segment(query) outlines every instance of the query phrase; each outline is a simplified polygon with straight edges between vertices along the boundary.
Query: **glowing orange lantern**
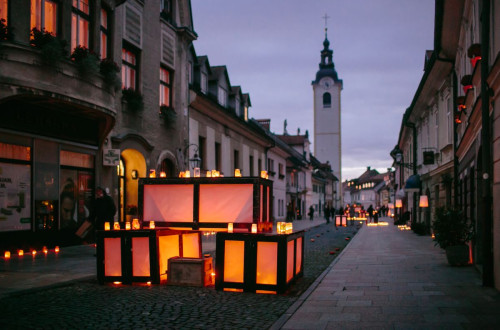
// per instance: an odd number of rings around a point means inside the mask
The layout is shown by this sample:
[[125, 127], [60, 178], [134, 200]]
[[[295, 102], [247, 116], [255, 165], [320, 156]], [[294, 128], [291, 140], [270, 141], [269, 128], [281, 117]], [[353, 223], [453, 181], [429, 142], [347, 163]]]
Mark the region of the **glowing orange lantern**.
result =
[[184, 173], [184, 178], [190, 178], [191, 177], [189, 169], [188, 171], [187, 169]]
[[5, 251], [4, 253], [4, 257], [5, 259], [9, 259], [11, 256], [11, 252], [9, 251]]
[[206, 177], [211, 177], [212, 175], [212, 173], [209, 169], [206, 174]]
[[113, 225], [113, 229], [115, 230], [119, 230], [121, 229], [120, 226], [119, 222], [117, 221], [115, 221]]
[[395, 207], [397, 208], [401, 208], [402, 206], [402, 201], [401, 199], [397, 199], [396, 202], [396, 203]]
[[166, 173], [163, 171], [161, 171], [160, 174], [160, 178], [165, 178], [166, 177]]
[[237, 177], [241, 177], [242, 176], [241, 173], [240, 169], [235, 169], [234, 176]]
[[428, 201], [428, 196], [426, 195], [421, 195], [420, 198], [419, 203], [419, 207], [425, 208], [429, 206]]
[[36, 250], [32, 250], [31, 252], [33, 257], [36, 256], [37, 252]]
[[150, 178], [156, 178], [156, 171], [153, 169], [151, 169], [149, 175]]
[[132, 222], [132, 229], [136, 230], [140, 229], [140, 225], [139, 220], [140, 219], [134, 218]]
[[151, 229], [155, 229], [155, 222], [154, 221], [150, 221], [149, 224], [149, 228]]
[[211, 176], [214, 177], [218, 177], [217, 170], [215, 170], [215, 169], [211, 171]]
[[252, 224], [251, 231], [253, 233], [257, 233], [257, 224], [253, 223], [255, 224]]
[[260, 174], [261, 176], [261, 178], [268, 179], [268, 176], [267, 171], [263, 170], [262, 170]]
[[228, 231], [229, 233], [233, 233], [233, 223], [228, 223]]
[[110, 222], [105, 222], [104, 225], [104, 230], [110, 230]]
[[125, 224], [125, 228], [126, 230], [130, 230], [131, 228], [131, 223], [127, 221]]
[[43, 251], [44, 254], [47, 254], [48, 252], [48, 248], [45, 246], [44, 246], [42, 251]]
[[285, 233], [287, 234], [291, 234], [293, 231], [293, 223], [289, 222], [291, 223], [286, 223], [285, 226]]
[[199, 177], [201, 176], [201, 172], [200, 168], [196, 167], [194, 169], [194, 177]]
[[21, 248], [21, 250], [18, 250], [18, 255], [20, 256], [24, 256], [24, 252]]
[[59, 253], [60, 251], [60, 250], [59, 246], [55, 246], [55, 250], [54, 248], [55, 253]]

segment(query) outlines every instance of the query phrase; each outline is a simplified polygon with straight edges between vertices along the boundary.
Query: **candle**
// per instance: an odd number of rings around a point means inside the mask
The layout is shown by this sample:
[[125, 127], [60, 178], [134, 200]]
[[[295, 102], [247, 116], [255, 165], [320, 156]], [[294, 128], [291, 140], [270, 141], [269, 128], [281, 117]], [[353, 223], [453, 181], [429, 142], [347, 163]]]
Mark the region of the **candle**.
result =
[[251, 231], [253, 233], [257, 233], [257, 224], [252, 224]]
[[233, 233], [233, 223], [228, 223], [228, 233]]
[[196, 167], [194, 169], [194, 177], [199, 177], [201, 176], [201, 172], [200, 168]]
[[134, 220], [133, 218], [132, 225], [132, 229], [136, 230], [140, 229], [140, 226], [139, 219], [135, 218]]
[[120, 230], [120, 225], [118, 221], [115, 221], [113, 227], [114, 230]]
[[125, 224], [125, 228], [126, 230], [130, 230], [131, 228], [131, 224], [128, 220]]
[[237, 177], [241, 177], [242, 176], [241, 173], [240, 169], [235, 169], [234, 176]]
[[9, 259], [11, 256], [11, 255], [10, 251], [5, 251], [4, 253], [4, 257], [5, 259]]
[[18, 250], [18, 255], [20, 256], [24, 256], [24, 252], [21, 248], [21, 250]]
[[154, 221], [150, 221], [149, 224], [149, 228], [151, 229], [155, 229], [155, 222]]
[[110, 231], [110, 222], [105, 222], [104, 225], [104, 230], [108, 231], [109, 229]]
[[60, 250], [59, 246], [55, 246], [55, 249], [54, 249], [56, 253], [60, 252]]
[[160, 178], [165, 178], [166, 177], [166, 173], [163, 171], [161, 171], [160, 174]]

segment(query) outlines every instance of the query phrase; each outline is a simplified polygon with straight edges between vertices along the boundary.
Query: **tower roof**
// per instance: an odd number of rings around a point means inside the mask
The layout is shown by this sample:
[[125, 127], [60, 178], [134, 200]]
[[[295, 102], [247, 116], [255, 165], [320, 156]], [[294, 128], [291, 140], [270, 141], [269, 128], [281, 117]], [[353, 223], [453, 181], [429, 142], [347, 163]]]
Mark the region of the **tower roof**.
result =
[[342, 80], [339, 79], [332, 59], [333, 55], [333, 50], [329, 49], [330, 43], [327, 37], [327, 29], [325, 26], [325, 39], [323, 43], [324, 48], [321, 51], [321, 61], [319, 64], [319, 70], [316, 74], [316, 79], [311, 83], [315, 84], [319, 82], [323, 77], [331, 77], [336, 83], [338, 82], [342, 83]]

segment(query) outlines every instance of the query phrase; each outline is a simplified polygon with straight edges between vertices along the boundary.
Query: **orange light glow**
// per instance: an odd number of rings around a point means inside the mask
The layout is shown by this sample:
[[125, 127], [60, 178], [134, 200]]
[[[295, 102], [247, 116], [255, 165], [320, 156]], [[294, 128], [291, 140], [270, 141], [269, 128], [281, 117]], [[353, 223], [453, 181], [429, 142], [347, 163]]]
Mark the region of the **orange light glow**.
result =
[[211, 177], [212, 176], [212, 172], [209, 170], [208, 172], [207, 170], [206, 177]]
[[395, 204], [396, 208], [401, 208], [402, 206], [402, 201], [401, 199], [397, 199], [396, 202], [396, 206]]
[[151, 229], [155, 229], [155, 222], [154, 221], [150, 221], [149, 224], [149, 228]]
[[184, 178], [190, 178], [191, 177], [189, 169], [188, 171], [187, 169], [184, 173]]
[[11, 256], [11, 252], [9, 251], [5, 251], [4, 253], [4, 257], [5, 259], [9, 259]]
[[160, 174], [160, 178], [166, 178], [166, 173], [163, 171], [161, 171]]
[[285, 233], [287, 234], [291, 234], [293, 231], [293, 223], [289, 222], [291, 223], [286, 223], [285, 228]]
[[194, 171], [194, 177], [201, 177], [201, 172], [200, 168], [196, 167], [195, 167], [193, 171]]
[[233, 223], [228, 223], [228, 233], [233, 233]]
[[116, 230], [120, 230], [120, 225], [118, 221], [115, 221], [113, 225], [113, 229]]
[[428, 200], [428, 196], [426, 195], [421, 195], [419, 201], [419, 207], [420, 207], [424, 208], [429, 207]]
[[24, 256], [24, 252], [21, 248], [21, 250], [18, 250], [18, 256]]
[[151, 281], [147, 281], [146, 283], [147, 285], [151, 285]]
[[44, 254], [47, 254], [48, 253], [48, 249], [45, 245], [42, 250]]
[[59, 246], [56, 246], [54, 250], [56, 252], [54, 253], [59, 253], [60, 251], [60, 250]]
[[186, 174], [182, 171], [180, 172], [179, 173], [179, 178], [183, 178], [185, 175]]
[[242, 176], [241, 173], [240, 169], [235, 169], [235, 171], [234, 176], [237, 177], [241, 177]]
[[257, 224], [252, 224], [251, 231], [251, 233], [257, 233]]
[[105, 222], [104, 225], [104, 230], [108, 231], [109, 229], [110, 231], [110, 222]]
[[156, 178], [156, 171], [153, 169], [151, 169], [149, 175], [150, 178]]
[[125, 228], [126, 230], [130, 230], [131, 228], [131, 223], [127, 221], [125, 224]]
[[268, 179], [268, 175], [267, 171], [263, 170], [262, 170], [260, 174], [261, 178], [263, 178]]
[[112, 284], [119, 285], [123, 282], [118, 281], [114, 281], [116, 282], [112, 282], [114, 283]]
[[140, 225], [139, 220], [140, 219], [134, 218], [132, 222], [132, 229], [136, 230], [140, 229]]
[[32, 250], [31, 253], [33, 257], [36, 256], [37, 252], [36, 250]]

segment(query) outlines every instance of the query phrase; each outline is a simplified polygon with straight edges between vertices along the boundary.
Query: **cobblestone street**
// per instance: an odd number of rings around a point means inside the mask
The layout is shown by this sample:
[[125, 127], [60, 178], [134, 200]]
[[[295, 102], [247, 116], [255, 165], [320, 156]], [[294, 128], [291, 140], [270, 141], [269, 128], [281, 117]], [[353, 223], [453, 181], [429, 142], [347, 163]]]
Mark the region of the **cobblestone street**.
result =
[[272, 295], [214, 291], [213, 287], [206, 288], [186, 287], [159, 285], [155, 286], [127, 286], [115, 287], [108, 285], [100, 286], [95, 279], [75, 282], [65, 285], [19, 292], [0, 299], [1, 312], [0, 329], [33, 329], [37, 328], [50, 329], [86, 328], [91, 329], [114, 329], [118, 328], [135, 329], [184, 329], [188, 328], [219, 329], [268, 329], [297, 299], [331, 263], [347, 244], [346, 237], [351, 237], [356, 233], [357, 227], [346, 227], [336, 230], [333, 224], [325, 224], [309, 229], [305, 234], [305, 242], [304, 277], [299, 279], [285, 295]]

